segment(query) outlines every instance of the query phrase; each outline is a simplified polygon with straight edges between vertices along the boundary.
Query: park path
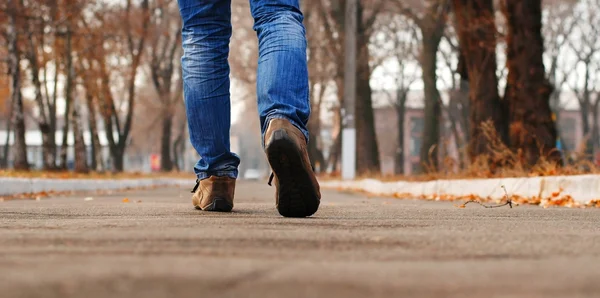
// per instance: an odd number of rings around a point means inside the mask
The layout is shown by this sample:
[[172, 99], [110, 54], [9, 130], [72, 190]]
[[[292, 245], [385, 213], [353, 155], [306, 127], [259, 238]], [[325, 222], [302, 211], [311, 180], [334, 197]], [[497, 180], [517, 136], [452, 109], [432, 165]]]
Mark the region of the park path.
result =
[[371, 198], [362, 195], [325, 191], [321, 209], [312, 219], [289, 219], [280, 217], [274, 207], [273, 189], [262, 182], [242, 182], [238, 184], [235, 212], [228, 214], [202, 213], [191, 208], [189, 188], [172, 188], [114, 193], [86, 199], [84, 195], [36, 200], [0, 202], [0, 297], [313, 297], [600, 297], [600, 209], [547, 209], [536, 207], [485, 209], [473, 204], [462, 210], [450, 203]]

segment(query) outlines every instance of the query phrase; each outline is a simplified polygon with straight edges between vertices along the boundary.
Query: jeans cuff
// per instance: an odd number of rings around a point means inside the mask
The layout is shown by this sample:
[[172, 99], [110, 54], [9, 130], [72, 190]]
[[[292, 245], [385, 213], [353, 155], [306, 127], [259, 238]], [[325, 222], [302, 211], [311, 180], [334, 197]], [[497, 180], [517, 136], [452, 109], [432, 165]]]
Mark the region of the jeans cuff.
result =
[[237, 179], [238, 177], [238, 172], [237, 170], [235, 171], [226, 171], [206, 172], [196, 173], [197, 178], [198, 180], [202, 180], [210, 178], [211, 176], [224, 177], [228, 177], [233, 179]]

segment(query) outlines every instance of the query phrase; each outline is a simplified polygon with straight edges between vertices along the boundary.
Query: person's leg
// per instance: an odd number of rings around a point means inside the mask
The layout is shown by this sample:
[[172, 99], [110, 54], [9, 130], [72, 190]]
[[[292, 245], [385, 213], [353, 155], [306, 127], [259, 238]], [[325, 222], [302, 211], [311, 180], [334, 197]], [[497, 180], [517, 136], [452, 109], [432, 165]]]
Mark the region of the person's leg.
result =
[[184, 98], [191, 144], [201, 157], [194, 168], [198, 181], [193, 190], [193, 205], [198, 209], [209, 211], [232, 211], [235, 182], [238, 175], [239, 157], [230, 151], [230, 89], [228, 56], [229, 52], [229, 41], [232, 33], [231, 20], [231, 0], [178, 0], [183, 25], [182, 32], [183, 55], [182, 60]]
[[230, 151], [230, 88], [228, 56], [229, 52], [229, 43], [232, 32], [231, 21], [231, 0], [178, 0], [181, 15], [183, 23], [182, 33], [183, 55], [182, 59], [184, 95], [191, 144], [201, 157], [194, 169], [198, 179], [202, 180], [213, 176], [237, 178], [240, 160], [238, 156]]
[[277, 209], [281, 215], [291, 217], [303, 217], [313, 215], [320, 205], [320, 189], [316, 178], [312, 170], [307, 151], [308, 133], [306, 126], [310, 115], [310, 110], [305, 29], [302, 23], [303, 19], [298, 0], [250, 0], [252, 13], [255, 21], [254, 27], [259, 38], [259, 55], [257, 81], [257, 94], [263, 142], [268, 160], [273, 172], [271, 179], [275, 179]]
[[300, 10], [298, 0], [250, 0], [251, 12], [255, 21], [254, 28], [257, 33], [259, 42], [259, 54], [257, 80], [257, 95], [261, 129], [263, 138], [271, 119], [284, 119], [289, 121], [301, 131], [308, 141], [307, 123], [310, 115], [309, 89], [307, 63], [307, 44], [303, 22], [303, 16]]

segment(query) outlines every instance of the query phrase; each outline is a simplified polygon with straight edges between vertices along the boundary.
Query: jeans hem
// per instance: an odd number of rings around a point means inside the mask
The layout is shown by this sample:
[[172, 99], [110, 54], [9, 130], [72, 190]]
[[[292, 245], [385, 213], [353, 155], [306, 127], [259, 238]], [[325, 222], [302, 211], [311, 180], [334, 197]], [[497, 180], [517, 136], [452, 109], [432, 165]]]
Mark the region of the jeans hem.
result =
[[198, 180], [202, 180], [210, 178], [212, 176], [224, 177], [228, 177], [233, 179], [237, 179], [238, 177], [238, 171], [218, 171], [214, 172], [206, 172], [196, 173], [196, 176]]

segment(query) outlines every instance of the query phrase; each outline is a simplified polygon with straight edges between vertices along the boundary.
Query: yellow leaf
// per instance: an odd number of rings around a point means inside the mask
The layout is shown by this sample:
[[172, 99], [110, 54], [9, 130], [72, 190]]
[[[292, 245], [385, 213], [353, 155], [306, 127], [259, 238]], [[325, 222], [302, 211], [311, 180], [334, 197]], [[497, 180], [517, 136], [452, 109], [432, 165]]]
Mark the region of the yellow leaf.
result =
[[128, 198], [125, 198], [121, 201], [124, 203], [129, 203], [130, 202]]

